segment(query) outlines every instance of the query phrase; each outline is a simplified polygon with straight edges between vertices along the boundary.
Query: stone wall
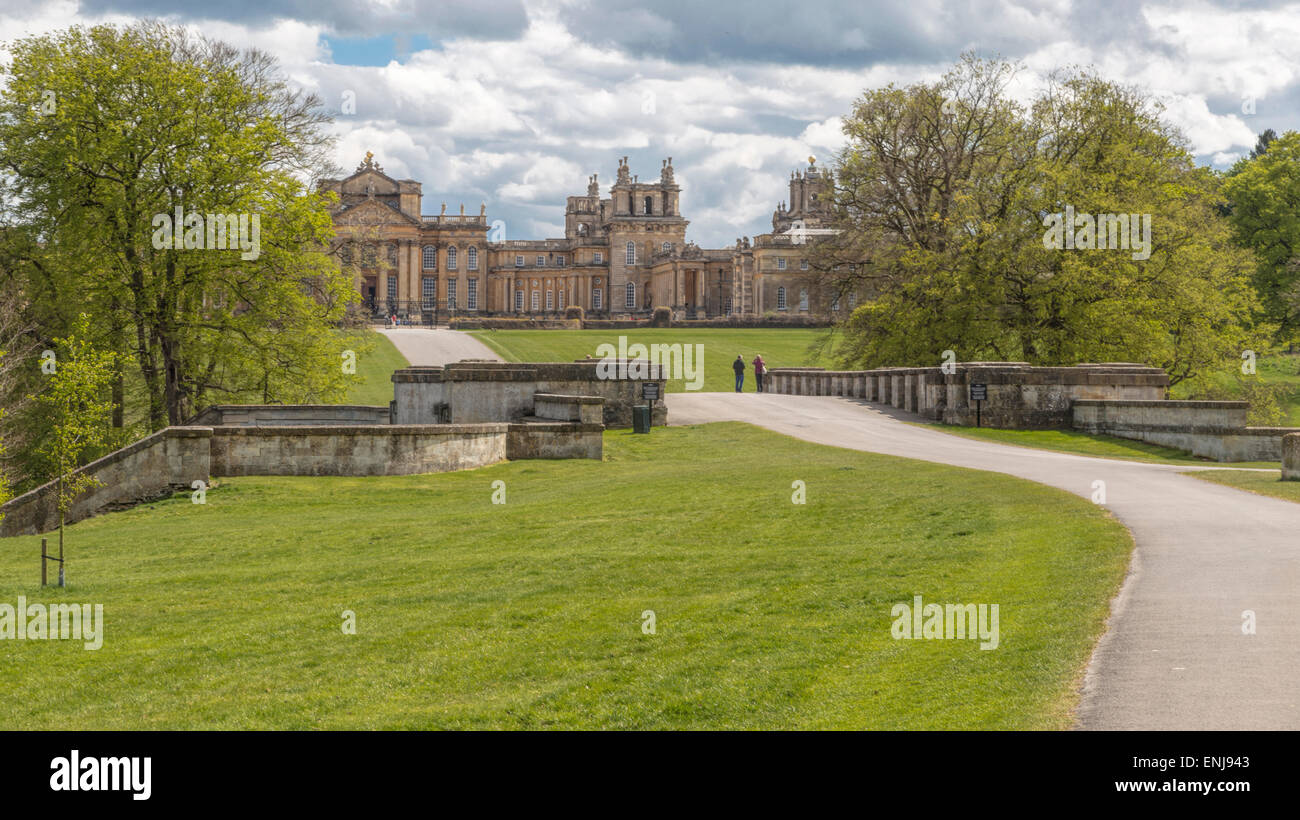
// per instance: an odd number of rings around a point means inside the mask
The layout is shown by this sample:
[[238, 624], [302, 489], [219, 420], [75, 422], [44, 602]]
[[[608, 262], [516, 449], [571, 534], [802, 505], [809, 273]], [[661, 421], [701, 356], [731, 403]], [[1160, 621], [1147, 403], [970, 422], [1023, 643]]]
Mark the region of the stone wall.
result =
[[[73, 523], [105, 511], [159, 498], [180, 490], [190, 490], [195, 480], [208, 480], [210, 473], [210, 444], [213, 430], [205, 427], [171, 427], [158, 432], [91, 463], [75, 472], [94, 476], [101, 484], [86, 492], [72, 504], [65, 519], [67, 523]], [[4, 518], [0, 523], [0, 536], [27, 535], [50, 531], [58, 526], [57, 482], [51, 482], [10, 500], [3, 507]]]
[[603, 399], [602, 420], [607, 427], [632, 427], [632, 406], [645, 403], [641, 400], [642, 385], [647, 382], [658, 383], [661, 398], [653, 403], [652, 423], [661, 426], [667, 423], [667, 407], [662, 399], [667, 382], [654, 367], [649, 379], [603, 379], [598, 376], [598, 360], [570, 363], [533, 363], [459, 362], [440, 367], [410, 367], [393, 373], [394, 393], [392, 419], [394, 424], [469, 423], [512, 422], [534, 413], [534, 394], [561, 394], [599, 397]]
[[571, 459], [575, 458], [600, 460], [603, 456], [603, 437], [604, 425], [597, 423], [565, 422], [533, 422], [510, 424], [506, 444], [506, 457], [512, 460], [525, 459]]
[[1280, 461], [1283, 457], [1283, 439], [1287, 434], [1297, 432], [1296, 428], [1249, 427], [1245, 425], [1249, 403], [1232, 401], [1111, 401], [1081, 400], [1074, 403], [1073, 428], [1081, 431], [1143, 441], [1187, 451], [1196, 456], [1222, 462], [1261, 461]]
[[269, 475], [400, 475], [444, 472], [488, 465], [505, 459], [507, 424], [446, 425], [243, 427], [213, 428], [211, 465], [212, 475], [227, 476]]
[[337, 405], [215, 405], [205, 409], [188, 422], [192, 426], [207, 426], [362, 425], [388, 424], [390, 420], [390, 407], [384, 406]]
[[1282, 451], [1282, 465], [1281, 476], [1283, 480], [1300, 480], [1300, 433], [1290, 433], [1283, 436]]
[[1168, 386], [1168, 377], [1161, 369], [1131, 364], [1085, 364], [1072, 367], [1033, 367], [1024, 363], [971, 363], [955, 363], [948, 374], [940, 367], [910, 368], [884, 368], [866, 371], [828, 371], [818, 368], [773, 368], [769, 382], [771, 392], [798, 395], [842, 396], [887, 405], [949, 424], [972, 425], [976, 424], [976, 404], [968, 400], [971, 383], [986, 384], [987, 398], [979, 407], [980, 423], [985, 426], [1011, 428], [1069, 428], [1072, 423], [1071, 405], [1079, 399], [1161, 400]]

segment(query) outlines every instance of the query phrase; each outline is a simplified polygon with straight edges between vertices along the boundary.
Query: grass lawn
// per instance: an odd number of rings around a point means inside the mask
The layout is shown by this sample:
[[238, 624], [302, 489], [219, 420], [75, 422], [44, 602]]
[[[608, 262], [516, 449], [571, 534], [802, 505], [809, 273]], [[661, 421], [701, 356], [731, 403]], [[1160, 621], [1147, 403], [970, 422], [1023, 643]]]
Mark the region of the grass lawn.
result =
[[[754, 391], [754, 379], [751, 362], [756, 354], [761, 354], [769, 367], [810, 366], [834, 367], [829, 358], [811, 353], [809, 347], [827, 336], [827, 329], [806, 328], [746, 329], [711, 328], [694, 329], [672, 328], [638, 328], [622, 330], [485, 330], [471, 333], [508, 361], [566, 362], [581, 359], [588, 354], [597, 358], [597, 347], [604, 342], [618, 347], [619, 335], [625, 336], [628, 344], [703, 344], [704, 391], [728, 391], [734, 389], [733, 362], [737, 354], [743, 355], [746, 363], [746, 391]], [[683, 380], [671, 380], [666, 387], [669, 392], [682, 392], [685, 386]]]
[[365, 330], [365, 339], [373, 345], [370, 351], [357, 354], [357, 374], [359, 378], [339, 404], [374, 405], [388, 406], [393, 397], [392, 373], [396, 370], [407, 367], [409, 363], [386, 336], [375, 331]]
[[[102, 649], [88, 652], [76, 641], [0, 640], [0, 729], [270, 728], [717, 728], [1050, 729], [1070, 726], [1078, 682], [1127, 564], [1131, 538], [1103, 509], [1064, 492], [1011, 477], [810, 444], [740, 423], [656, 430], [649, 436], [607, 432], [605, 461], [512, 462], [455, 474], [367, 478], [248, 477], [222, 480], [198, 506], [187, 495], [86, 521], [69, 528], [69, 589], [38, 588], [38, 538], [5, 539], [0, 550], [0, 602], [100, 602], [107, 623]], [[1000, 647], [982, 652], [973, 640], [892, 640], [890, 608], [919, 594], [928, 602], [999, 604]], [[790, 503], [794, 480], [806, 482], [807, 504]], [[356, 614], [357, 635], [341, 632], [343, 611]], [[506, 505], [490, 503], [496, 480], [506, 482]], [[655, 612], [656, 634], [642, 634], [645, 611]]]
[[[1096, 457], [1171, 464], [1205, 465], [1217, 463], [1206, 459], [1197, 458], [1183, 451], [1145, 442], [1103, 435], [1096, 435], [1070, 430], [1018, 430], [925, 423], [919, 425], [942, 432], [989, 441]], [[1232, 462], [1233, 467], [1274, 467], [1278, 462], [1258, 462], [1240, 463]]]
[[1246, 471], [1224, 470], [1198, 471], [1186, 474], [1193, 477], [1222, 484], [1244, 490], [1300, 503], [1300, 481], [1281, 481], [1281, 469], [1265, 471]]

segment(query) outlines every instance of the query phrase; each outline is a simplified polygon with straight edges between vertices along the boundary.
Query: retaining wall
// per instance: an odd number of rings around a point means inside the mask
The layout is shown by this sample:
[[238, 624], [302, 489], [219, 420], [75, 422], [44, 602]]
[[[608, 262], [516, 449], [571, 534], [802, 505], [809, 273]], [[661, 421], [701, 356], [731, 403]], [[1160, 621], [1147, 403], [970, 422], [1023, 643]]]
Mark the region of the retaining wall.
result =
[[[179, 490], [190, 490], [195, 480], [207, 480], [210, 475], [210, 444], [213, 430], [205, 427], [171, 427], [158, 432], [80, 468], [74, 474], [91, 475], [99, 481], [99, 485], [82, 494], [71, 506], [65, 518], [65, 523], [74, 523], [104, 511], [160, 498]], [[0, 536], [27, 535], [50, 531], [58, 527], [57, 482], [50, 482], [12, 499], [0, 508], [4, 514], [0, 527]]]
[[1073, 428], [1081, 431], [1143, 441], [1184, 450], [1196, 456], [1222, 462], [1261, 461], [1281, 461], [1283, 457], [1283, 438], [1298, 428], [1249, 427], [1245, 424], [1249, 406], [1247, 402], [1223, 401], [1109, 401], [1081, 400], [1074, 403]]
[[256, 426], [389, 424], [390, 408], [386, 406], [335, 405], [214, 405], [205, 409], [187, 423], [191, 426]]

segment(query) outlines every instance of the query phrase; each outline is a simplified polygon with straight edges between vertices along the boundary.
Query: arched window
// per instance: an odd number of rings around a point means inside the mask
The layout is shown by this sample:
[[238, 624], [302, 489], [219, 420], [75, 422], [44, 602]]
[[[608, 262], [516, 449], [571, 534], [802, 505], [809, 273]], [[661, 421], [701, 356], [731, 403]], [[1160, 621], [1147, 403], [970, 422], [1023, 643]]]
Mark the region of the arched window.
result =
[[636, 287], [634, 283], [630, 282], [625, 285], [626, 303], [626, 308], [635, 308], [636, 304], [635, 296], [636, 294]]
[[785, 287], [779, 287], [777, 291], [777, 309], [783, 311], [787, 309], [787, 304], [786, 291]]
[[436, 270], [437, 266], [437, 258], [436, 247], [432, 246], [424, 246], [422, 250], [422, 260], [423, 268], [427, 270]]
[[579, 223], [576, 232], [578, 236], [587, 236], [587, 225], [584, 223]]
[[800, 289], [800, 304], [799, 309], [802, 311], [808, 311], [808, 291], [805, 289]]
[[646, 216], [652, 214], [652, 197], [646, 195], [643, 202], [644, 208], [643, 212]]
[[634, 265], [636, 262], [636, 247], [634, 242], [630, 241], [626, 243], [625, 254], [625, 264], [630, 265]]
[[467, 269], [472, 271], [478, 269], [478, 256], [476, 247], [471, 246], [471, 247], [467, 249]]
[[449, 270], [456, 270], [458, 262], [457, 257], [457, 248], [454, 246], [450, 246], [447, 251], [447, 266]]

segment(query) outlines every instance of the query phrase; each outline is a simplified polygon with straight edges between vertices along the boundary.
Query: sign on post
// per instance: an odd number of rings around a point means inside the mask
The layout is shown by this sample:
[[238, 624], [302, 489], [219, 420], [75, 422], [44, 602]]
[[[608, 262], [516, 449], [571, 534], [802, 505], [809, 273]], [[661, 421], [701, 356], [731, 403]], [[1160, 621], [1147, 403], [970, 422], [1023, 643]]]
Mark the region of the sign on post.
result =
[[982, 401], [987, 399], [987, 383], [969, 383], [969, 399], [976, 403], [977, 415], [977, 427], [981, 427], [981, 419]]
[[642, 400], [653, 402], [660, 399], [660, 385], [656, 382], [643, 382], [641, 386], [642, 388]]

